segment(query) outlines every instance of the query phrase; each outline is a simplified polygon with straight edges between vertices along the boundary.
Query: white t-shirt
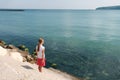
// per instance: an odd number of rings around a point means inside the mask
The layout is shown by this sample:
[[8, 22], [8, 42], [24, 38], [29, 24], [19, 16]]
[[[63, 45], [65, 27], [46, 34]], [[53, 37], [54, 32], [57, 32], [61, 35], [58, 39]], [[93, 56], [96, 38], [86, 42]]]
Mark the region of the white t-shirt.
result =
[[[45, 50], [45, 47], [43, 45], [40, 45], [39, 49], [40, 48], [37, 56], [38, 58], [42, 58], [42, 50]], [[38, 48], [38, 44], [36, 47], [36, 51]], [[45, 58], [45, 54], [44, 52], [43, 58]]]

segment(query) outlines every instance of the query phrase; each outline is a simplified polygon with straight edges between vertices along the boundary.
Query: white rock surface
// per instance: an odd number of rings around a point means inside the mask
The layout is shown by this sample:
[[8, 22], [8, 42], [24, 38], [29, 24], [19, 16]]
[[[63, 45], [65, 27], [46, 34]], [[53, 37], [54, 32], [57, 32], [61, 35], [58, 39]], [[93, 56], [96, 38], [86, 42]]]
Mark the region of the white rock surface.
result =
[[[43, 72], [41, 73], [39, 72], [37, 68], [38, 66], [35, 64], [31, 64], [27, 62], [20, 62], [20, 60], [22, 60], [19, 54], [20, 53], [14, 52], [15, 53], [10, 53], [10, 55], [5, 55], [7, 54], [7, 50], [1, 47], [0, 48], [0, 80], [80, 80], [78, 79], [77, 79], [65, 73], [58, 71], [45, 68], [43, 68]], [[10, 57], [11, 56], [13, 57]]]
[[19, 52], [10, 52], [10, 56], [16, 60], [19, 61], [23, 62], [23, 58]]
[[8, 53], [7, 50], [0, 46], [0, 56], [3, 56], [7, 54]]
[[0, 46], [0, 55], [3, 56], [8, 55], [15, 59], [15, 60], [23, 62], [23, 58], [19, 52], [12, 50], [8, 49], [4, 49], [4, 48]]

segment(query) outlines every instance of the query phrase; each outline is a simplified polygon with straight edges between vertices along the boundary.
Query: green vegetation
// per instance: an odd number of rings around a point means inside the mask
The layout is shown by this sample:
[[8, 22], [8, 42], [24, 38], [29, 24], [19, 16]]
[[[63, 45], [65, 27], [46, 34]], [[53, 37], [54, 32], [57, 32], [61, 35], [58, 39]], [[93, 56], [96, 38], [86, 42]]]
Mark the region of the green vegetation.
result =
[[24, 51], [29, 52], [29, 49], [24, 45], [19, 45], [18, 47], [19, 49]]
[[37, 59], [37, 53], [35, 51], [30, 55], [35, 59]]
[[35, 51], [31, 54], [36, 55], [37, 55], [37, 53]]
[[24, 51], [28, 52], [30, 50], [27, 48], [25, 48]]
[[56, 69], [57, 68], [57, 64], [53, 63], [52, 62], [51, 67], [52, 67]]

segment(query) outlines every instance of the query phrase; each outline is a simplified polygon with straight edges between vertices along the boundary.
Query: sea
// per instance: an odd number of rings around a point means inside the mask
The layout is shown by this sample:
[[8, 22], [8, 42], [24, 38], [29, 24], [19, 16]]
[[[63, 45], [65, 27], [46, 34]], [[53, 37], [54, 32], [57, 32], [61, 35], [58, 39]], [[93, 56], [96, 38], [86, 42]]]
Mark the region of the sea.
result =
[[44, 44], [45, 48], [45, 52], [47, 63], [46, 65], [48, 66], [51, 64], [56, 64], [56, 68], [62, 71], [83, 79], [86, 80], [120, 80], [120, 10], [46, 10], [42, 9], [44, 10], [36, 10], [14, 11], [0, 11], [0, 39], [5, 41], [8, 44], [12, 44], [16, 46], [22, 45], [23, 44], [27, 47], [29, 48], [30, 54], [32, 54], [37, 44], [38, 40], [40, 37], [44, 38], [45, 42]]

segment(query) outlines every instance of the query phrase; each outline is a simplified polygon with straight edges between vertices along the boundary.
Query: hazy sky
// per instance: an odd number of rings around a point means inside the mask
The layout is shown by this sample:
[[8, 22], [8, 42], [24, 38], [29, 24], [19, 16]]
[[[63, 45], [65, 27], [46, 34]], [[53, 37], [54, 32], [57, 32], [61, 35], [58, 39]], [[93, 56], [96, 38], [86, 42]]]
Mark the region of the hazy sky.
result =
[[29, 9], [27, 8], [32, 9], [30, 8], [34, 9], [32, 8], [43, 9], [95, 9], [96, 7], [105, 6], [120, 5], [120, 0], [0, 0], [0, 8], [25, 8]]

